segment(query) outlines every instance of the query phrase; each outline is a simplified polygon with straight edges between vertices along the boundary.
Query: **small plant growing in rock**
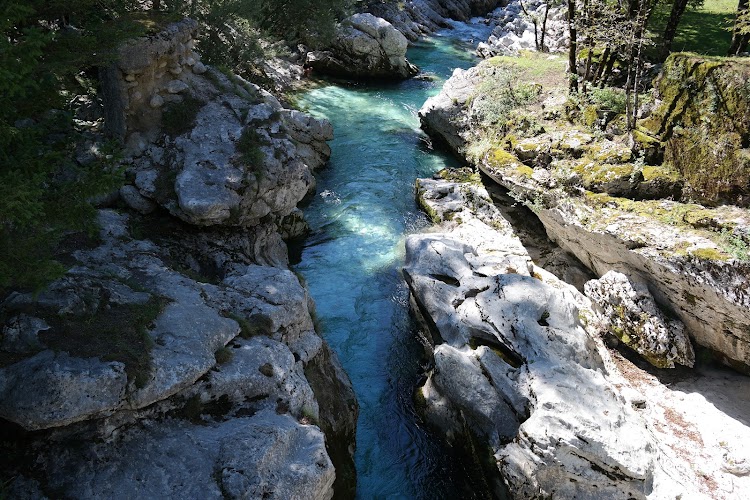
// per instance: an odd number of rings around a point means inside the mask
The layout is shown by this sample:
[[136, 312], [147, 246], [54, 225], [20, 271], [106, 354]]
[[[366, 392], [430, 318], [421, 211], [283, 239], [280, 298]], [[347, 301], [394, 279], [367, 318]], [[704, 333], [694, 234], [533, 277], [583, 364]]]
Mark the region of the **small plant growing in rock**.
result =
[[232, 348], [225, 346], [215, 351], [215, 357], [217, 364], [223, 364], [227, 363], [232, 360], [233, 355]]
[[239, 139], [236, 144], [236, 148], [241, 155], [242, 162], [255, 166], [261, 166], [266, 158], [261, 148], [261, 146], [265, 145], [265, 142], [254, 128], [247, 127], [243, 131]]
[[165, 106], [162, 113], [162, 129], [168, 135], [174, 137], [189, 131], [195, 126], [195, 120], [198, 113], [205, 103], [200, 100], [188, 95], [184, 97], [181, 102], [170, 103]]

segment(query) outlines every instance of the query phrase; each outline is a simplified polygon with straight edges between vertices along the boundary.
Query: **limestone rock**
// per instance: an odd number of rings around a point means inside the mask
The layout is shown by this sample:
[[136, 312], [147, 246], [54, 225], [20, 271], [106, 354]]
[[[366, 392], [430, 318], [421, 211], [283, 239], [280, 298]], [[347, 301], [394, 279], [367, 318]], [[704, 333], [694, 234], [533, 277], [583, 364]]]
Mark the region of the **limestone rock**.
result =
[[[427, 334], [434, 340], [433, 366], [421, 391], [428, 420], [458, 443], [479, 435], [478, 446], [488, 446], [496, 458], [498, 470], [486, 470], [488, 479], [498, 482], [501, 475], [513, 494], [521, 498], [552, 496], [563, 498], [644, 497], [657, 489], [681, 489], [673, 478], [672, 466], [656, 453], [650, 432], [631, 406], [624, 404], [612, 375], [614, 369], [607, 350], [597, 336], [586, 330], [580, 318], [591, 314], [588, 301], [581, 293], [533, 264], [507, 221], [503, 219], [481, 185], [420, 179], [420, 200], [430, 213], [451, 213], [436, 231], [407, 237], [405, 274]], [[443, 196], [426, 197], [422, 194], [445, 192]]]
[[585, 293], [597, 305], [597, 309], [606, 330], [639, 353], [653, 365], [662, 368], [673, 368], [676, 363], [690, 367], [694, 364], [695, 356], [689, 339], [681, 322], [667, 319], [657, 307], [647, 288], [643, 285], [631, 283], [625, 275], [611, 270], [598, 280], [592, 280], [585, 285]]
[[216, 366], [203, 381], [196, 385], [193, 391], [200, 396], [204, 402], [208, 402], [212, 396], [219, 395], [236, 404], [261, 400], [274, 411], [281, 404], [287, 412], [300, 418], [304, 415], [316, 421], [319, 416], [318, 404], [312, 389], [305, 378], [302, 364], [296, 362], [293, 354], [286, 345], [263, 336], [247, 339], [238, 340], [229, 347], [230, 360]]
[[[175, 497], [196, 498], [296, 498], [327, 499], [331, 497], [335, 472], [325, 450], [324, 436], [317, 427], [299, 424], [291, 417], [268, 411], [250, 417], [233, 419], [202, 426], [173, 421], [132, 430], [121, 443], [84, 444], [83, 450], [62, 449], [46, 455], [45, 464], [49, 471], [49, 483], [70, 497], [85, 498]], [[68, 472], [76, 469], [76, 475]]]
[[129, 207], [144, 215], [151, 213], [158, 207], [153, 201], [141, 195], [137, 188], [131, 185], [124, 185], [120, 190], [120, 197]]
[[0, 349], [12, 353], [28, 353], [37, 351], [43, 348], [38, 336], [39, 332], [50, 328], [44, 320], [23, 314], [11, 319], [2, 330], [2, 340], [0, 343]]
[[184, 82], [180, 80], [171, 80], [167, 85], [166, 90], [171, 94], [177, 94], [183, 92], [190, 87]]
[[[330, 123], [295, 112], [285, 111], [273, 97], [264, 95], [248, 83], [248, 91], [218, 96], [197, 111], [194, 127], [186, 133], [175, 138], [165, 156], [160, 148], [151, 147], [139, 160], [135, 178], [140, 194], [152, 198], [176, 216], [192, 224], [202, 226], [256, 226], [263, 217], [282, 218], [291, 213], [299, 201], [314, 189], [315, 182], [311, 172], [325, 163], [330, 155], [330, 149], [325, 143], [332, 135]], [[192, 92], [214, 94], [219, 90], [206, 79], [195, 80]], [[230, 88], [233, 84], [223, 75], [217, 74], [216, 79]], [[249, 91], [258, 92], [254, 98]]]
[[[557, 174], [569, 173], [556, 184], [535, 173], [540, 168], [524, 166], [517, 157], [501, 149], [497, 152], [501, 161], [489, 154], [477, 162], [477, 166], [496, 183], [509, 190], [514, 197], [533, 206], [549, 237], [565, 251], [573, 255], [598, 276], [614, 270], [648, 284], [656, 302], [677, 316], [694, 342], [715, 352], [727, 364], [745, 372], [750, 371], [750, 334], [743, 325], [750, 324], [750, 264], [732, 257], [717, 230], [708, 233], [703, 229], [721, 227], [741, 246], [746, 244], [750, 217], [745, 210], [727, 206], [713, 209], [666, 200], [651, 201], [621, 200], [608, 195], [571, 196], [571, 188], [585, 187], [635, 197], [656, 196], [681, 190], [669, 172], [655, 172], [658, 168], [643, 168], [642, 173], [615, 148], [604, 142], [606, 151], [595, 151], [598, 145], [590, 134], [567, 131], [548, 135], [551, 147], [563, 153], [566, 159], [554, 159], [549, 167]], [[455, 72], [441, 94], [428, 100], [420, 111], [422, 126], [434, 137], [445, 142], [457, 155], [462, 155], [473, 132], [471, 126], [472, 106], [466, 101], [482, 78], [481, 67]], [[589, 158], [604, 153], [604, 158], [596, 159], [598, 169], [588, 169]], [[669, 214], [685, 212], [682, 221], [673, 222]], [[661, 186], [658, 178], [668, 179]], [[700, 216], [708, 212], [713, 216]]]
[[97, 359], [83, 359], [71, 357], [64, 353], [55, 354], [51, 351], [44, 351], [32, 357], [0, 370], [0, 417], [17, 423], [30, 430], [35, 430], [62, 426], [97, 416], [120, 406], [125, 395], [127, 379], [123, 364], [118, 362], [102, 362]]
[[458, 151], [465, 147], [469, 130], [469, 118], [465, 112], [465, 107], [470, 99], [480, 78], [479, 70], [474, 67], [467, 70], [456, 69], [449, 80], [445, 83], [440, 93], [428, 99], [420, 109], [418, 114], [423, 128], [432, 136], [448, 144], [451, 150]]
[[306, 63], [317, 71], [334, 75], [361, 78], [399, 79], [411, 77], [417, 73], [418, 69], [405, 59], [408, 42], [405, 36], [385, 20], [368, 13], [353, 14], [341, 23], [337, 29], [331, 50], [308, 53]]
[[530, 17], [542, 20], [546, 16], [545, 50], [549, 52], [564, 52], [567, 48], [569, 36], [565, 20], [566, 10], [564, 6], [550, 6], [545, 2], [538, 0], [524, 1], [523, 6], [529, 15], [525, 14], [520, 1], [512, 0], [505, 6], [497, 9], [489, 16], [494, 27], [491, 35], [486, 42], [480, 43], [477, 51], [479, 55], [486, 58], [498, 55], [517, 55], [522, 51], [530, 51], [537, 50], [537, 44], [541, 40], [535, 40], [535, 29]]

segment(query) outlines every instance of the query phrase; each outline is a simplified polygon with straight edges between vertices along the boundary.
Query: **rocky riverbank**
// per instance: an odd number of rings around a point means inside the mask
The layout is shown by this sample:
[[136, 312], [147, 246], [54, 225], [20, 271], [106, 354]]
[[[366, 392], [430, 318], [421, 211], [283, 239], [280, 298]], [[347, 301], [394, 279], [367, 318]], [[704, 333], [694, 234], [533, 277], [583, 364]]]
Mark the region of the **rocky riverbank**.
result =
[[473, 16], [486, 15], [499, 4], [498, 0], [441, 1], [437, 0], [412, 0], [405, 2], [371, 2], [363, 7], [363, 13], [355, 14], [344, 20], [338, 27], [330, 47], [324, 50], [312, 51], [305, 54], [305, 64], [318, 73], [356, 79], [405, 79], [416, 75], [420, 71], [405, 58], [409, 41], [415, 41], [424, 35], [449, 26], [449, 20], [466, 21]]
[[[741, 498], [749, 486], [746, 469], [750, 460], [740, 444], [750, 437], [750, 429], [743, 413], [750, 403], [746, 396], [750, 381], [742, 375], [707, 371], [660, 380], [605, 347], [597, 304], [535, 263], [476, 176], [446, 172], [434, 179], [419, 179], [417, 187], [418, 200], [438, 225], [434, 231], [408, 237], [405, 274], [431, 347], [427, 380], [416, 394], [428, 422], [445, 434], [450, 441], [482, 457], [489, 452], [492, 458], [483, 461], [487, 478], [499, 496], [504, 482], [513, 498], [535, 498], [540, 495], [564, 498], [715, 498], [719, 490], [725, 498]], [[588, 282], [586, 289], [611, 289], [611, 275]]]
[[[578, 107], [566, 98], [563, 83], [553, 77], [562, 71], [562, 59], [541, 55], [531, 59], [547, 70], [524, 69], [524, 59], [493, 58], [468, 71], [456, 71], [439, 96], [428, 101], [420, 112], [425, 128], [520, 200], [530, 204], [551, 238], [600, 276], [614, 269], [647, 286], [662, 307], [685, 324], [689, 335], [697, 344], [711, 350], [733, 367], [747, 372], [750, 362], [747, 331], [748, 313], [746, 234], [750, 221], [747, 210], [729, 205], [709, 207], [671, 199], [685, 187], [685, 181], [671, 163], [649, 164], [644, 139], [632, 149], [627, 142], [627, 135], [615, 117], [598, 111], [595, 102]], [[490, 139], [485, 135], [488, 113], [495, 112], [484, 96], [510, 78], [520, 78], [519, 96], [495, 96], [508, 106], [503, 117], [511, 122], [503, 136]]]
[[[98, 237], [72, 237], [63, 256], [70, 270], [40, 294], [13, 293], [3, 301], [0, 371], [4, 493], [18, 498], [115, 496], [321, 498], [352, 494], [354, 486], [353, 452], [358, 403], [335, 355], [314, 330], [314, 305], [296, 276], [289, 269], [285, 239], [303, 233], [306, 227], [296, 204], [315, 188], [313, 171], [327, 161], [332, 130], [328, 123], [282, 107], [274, 97], [238, 77], [204, 66], [192, 46], [196, 24], [186, 19], [149, 38], [136, 40], [121, 49], [118, 61], [103, 73], [105, 128], [126, 143], [126, 185], [100, 204]], [[97, 142], [90, 143], [88, 154], [97, 154]], [[93, 121], [90, 127], [95, 133], [103, 124]]]
[[[623, 119], [613, 108], [618, 90], [595, 91], [577, 99], [568, 97], [561, 56], [524, 53], [524, 57], [492, 57], [468, 71], [457, 70], [438, 96], [430, 99], [420, 111], [423, 128], [481, 174], [491, 189], [529, 207], [528, 216], [538, 220], [549, 238], [600, 278], [572, 287], [563, 282], [567, 269], [545, 263], [550, 275], [537, 266], [479, 182], [479, 173], [444, 173], [439, 179], [418, 181], [417, 198], [438, 226], [438, 232], [412, 236], [407, 242], [407, 280], [433, 346], [426, 384], [417, 391], [429, 421], [455, 443], [468, 442], [479, 457], [488, 446], [494, 458], [485, 464], [489, 477], [508, 485], [513, 496], [670, 498], [676, 496], [741, 498], [748, 493], [745, 451], [734, 444], [748, 439], [747, 377], [711, 367], [711, 359], [748, 373], [748, 231], [750, 220], [745, 204], [742, 138], [747, 136], [746, 113], [731, 82], [747, 70], [739, 61], [722, 62], [672, 55], [657, 83], [656, 99], [641, 109], [639, 127], [630, 142]], [[708, 157], [719, 165], [736, 165], [739, 182], [723, 183], [706, 167]], [[695, 119], [717, 94], [730, 96], [716, 121]], [[731, 154], [706, 138], [710, 135], [735, 144]], [[691, 156], [677, 152], [692, 137]], [[659, 369], [681, 366], [673, 377]], [[695, 84], [674, 87], [687, 76]], [[673, 134], [663, 126], [667, 121], [676, 125]]]

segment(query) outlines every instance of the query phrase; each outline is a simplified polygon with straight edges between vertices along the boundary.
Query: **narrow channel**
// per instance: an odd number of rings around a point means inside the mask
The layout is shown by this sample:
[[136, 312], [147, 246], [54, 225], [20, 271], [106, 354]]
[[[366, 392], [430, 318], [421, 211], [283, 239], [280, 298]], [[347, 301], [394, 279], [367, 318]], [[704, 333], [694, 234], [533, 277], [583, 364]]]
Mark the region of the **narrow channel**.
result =
[[471, 466], [451, 454], [421, 426], [412, 406], [412, 391], [419, 376], [421, 351], [408, 310], [408, 291], [402, 275], [404, 235], [429, 225], [414, 202], [414, 181], [457, 162], [428, 148], [426, 136], [420, 131], [417, 111], [427, 98], [437, 93], [455, 68], [467, 68], [475, 64], [474, 43], [487, 38], [489, 30], [478, 18], [468, 23], [455, 23], [453, 29], [443, 31], [412, 46], [407, 57], [423, 71], [420, 77], [397, 84], [322, 85], [301, 95], [300, 104], [304, 110], [331, 120], [335, 130], [330, 165], [319, 174], [317, 196], [304, 211], [313, 231], [304, 245], [296, 270], [304, 277], [315, 302], [323, 336], [337, 352], [354, 385], [360, 405], [357, 439], [358, 498], [473, 498]]

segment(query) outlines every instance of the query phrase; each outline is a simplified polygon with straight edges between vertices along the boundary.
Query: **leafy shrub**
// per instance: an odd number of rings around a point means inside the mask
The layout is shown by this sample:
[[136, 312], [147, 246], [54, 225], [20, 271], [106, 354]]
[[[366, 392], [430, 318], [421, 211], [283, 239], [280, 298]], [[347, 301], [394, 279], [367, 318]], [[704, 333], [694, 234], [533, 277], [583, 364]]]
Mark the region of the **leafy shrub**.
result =
[[477, 87], [470, 101], [472, 114], [484, 128], [504, 128], [513, 110], [534, 103], [540, 92], [539, 86], [525, 83], [519, 81], [520, 71], [511, 65], [486, 68], [481, 82]]
[[263, 162], [265, 158], [263, 151], [260, 149], [265, 143], [261, 137], [255, 129], [246, 126], [236, 144], [237, 150], [242, 154], [241, 159], [243, 162], [253, 166], [260, 166]]
[[165, 133], [173, 137], [180, 135], [192, 129], [195, 125], [195, 120], [198, 112], [204, 106], [204, 102], [187, 94], [181, 102], [168, 103], [164, 107], [162, 115], [162, 128]]
[[600, 110], [609, 111], [613, 112], [617, 114], [622, 114], [626, 112], [626, 97], [625, 92], [619, 89], [611, 88], [595, 88], [590, 90], [589, 97], [590, 101]]

